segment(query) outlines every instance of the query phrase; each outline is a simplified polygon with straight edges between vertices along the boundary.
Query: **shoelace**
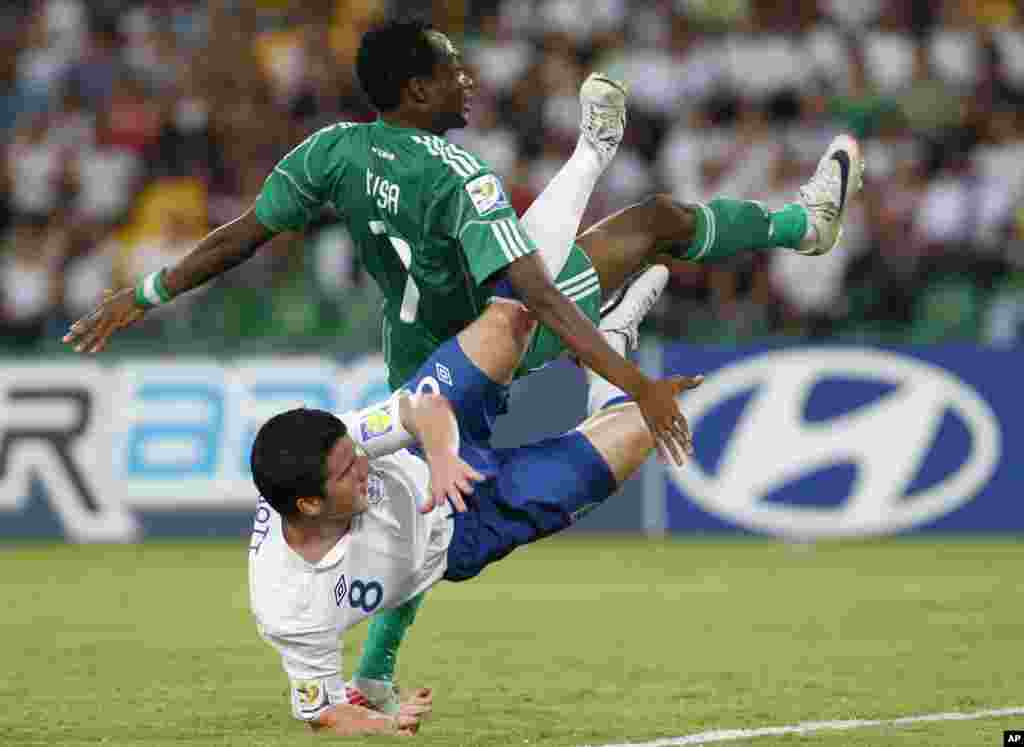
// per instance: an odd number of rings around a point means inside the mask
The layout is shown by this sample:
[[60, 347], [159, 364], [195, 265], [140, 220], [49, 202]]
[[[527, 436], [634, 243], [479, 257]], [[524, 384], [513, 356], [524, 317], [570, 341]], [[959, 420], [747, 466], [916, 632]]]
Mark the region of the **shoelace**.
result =
[[593, 104], [588, 107], [586, 128], [595, 140], [607, 146], [617, 145], [620, 134], [624, 128], [624, 115], [619, 109]]

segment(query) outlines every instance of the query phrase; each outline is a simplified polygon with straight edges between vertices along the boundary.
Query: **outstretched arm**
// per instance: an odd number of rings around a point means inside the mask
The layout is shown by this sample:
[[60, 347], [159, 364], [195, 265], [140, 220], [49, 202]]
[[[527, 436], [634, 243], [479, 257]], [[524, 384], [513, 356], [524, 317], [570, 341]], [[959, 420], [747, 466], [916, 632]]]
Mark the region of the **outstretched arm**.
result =
[[481, 481], [485, 478], [459, 457], [460, 440], [458, 423], [451, 405], [445, 396], [434, 392], [424, 391], [412, 396], [407, 390], [400, 390], [387, 400], [341, 416], [347, 427], [350, 435], [366, 452], [372, 460], [418, 444], [422, 448], [431, 472], [430, 494], [425, 504], [418, 506], [420, 513], [426, 513], [450, 499], [456, 511], [462, 512], [467, 508], [462, 496], [474, 493], [472, 483]]
[[676, 398], [686, 387], [676, 378], [655, 381], [646, 376], [637, 366], [617, 353], [592, 323], [583, 315], [575, 304], [556, 287], [538, 255], [528, 254], [517, 259], [506, 267], [506, 276], [522, 300], [539, 321], [549, 327], [578, 358], [583, 364], [627, 393], [635, 400], [664, 455], [669, 456], [678, 464], [683, 464], [683, 455], [693, 452], [687, 423], [679, 410]]
[[199, 286], [233, 268], [252, 257], [259, 248], [276, 234], [257, 220], [255, 209], [251, 208], [237, 219], [209, 233], [194, 249], [175, 264], [164, 271], [163, 276], [164, 287], [172, 298]]
[[424, 391], [414, 396], [406, 396], [400, 400], [399, 409], [402, 424], [419, 443], [424, 451], [431, 473], [430, 495], [427, 504], [418, 508], [425, 514], [449, 498], [457, 512], [467, 511], [463, 496], [474, 493], [473, 483], [483, 481], [484, 477], [459, 457], [460, 442], [458, 424], [450, 403], [444, 395]]
[[236, 220], [209, 233], [193, 250], [174, 265], [142, 280], [139, 288], [127, 288], [116, 292], [106, 291], [102, 303], [91, 313], [75, 322], [64, 337], [63, 342], [73, 345], [76, 352], [96, 353], [102, 350], [113, 333], [140, 320], [148, 309], [157, 303], [169, 301], [180, 294], [197, 287], [248, 259], [275, 234], [257, 219], [254, 210], [250, 209]]

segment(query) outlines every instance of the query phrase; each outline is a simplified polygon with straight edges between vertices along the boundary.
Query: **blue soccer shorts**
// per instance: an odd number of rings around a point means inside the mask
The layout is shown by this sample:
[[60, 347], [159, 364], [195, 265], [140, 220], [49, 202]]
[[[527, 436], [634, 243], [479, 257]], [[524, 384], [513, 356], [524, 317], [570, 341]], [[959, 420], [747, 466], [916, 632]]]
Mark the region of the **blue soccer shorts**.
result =
[[413, 392], [431, 390], [444, 395], [451, 402], [461, 431], [460, 456], [487, 477], [466, 500], [468, 512], [453, 514], [454, 534], [448, 550], [448, 567], [444, 577], [451, 581], [467, 580], [479, 574], [487, 565], [508, 555], [514, 549], [565, 529], [617, 490], [616, 479], [604, 459], [582, 433], [574, 431], [522, 447], [497, 449], [491, 447], [490, 441], [494, 420], [504, 410], [509, 388], [492, 381], [469, 360], [454, 337], [436, 350], [405, 387]]

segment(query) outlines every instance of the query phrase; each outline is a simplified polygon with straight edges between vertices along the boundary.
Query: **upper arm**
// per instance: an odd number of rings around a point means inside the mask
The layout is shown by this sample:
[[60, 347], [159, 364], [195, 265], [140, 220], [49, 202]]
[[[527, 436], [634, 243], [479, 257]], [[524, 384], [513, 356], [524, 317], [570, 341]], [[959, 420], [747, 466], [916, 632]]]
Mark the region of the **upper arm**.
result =
[[505, 276], [528, 308], [535, 311], [547, 301], [561, 295], [554, 282], [546, 266], [537, 254], [521, 258], [509, 265], [505, 272]]
[[485, 173], [466, 181], [452, 197], [455, 235], [466, 258], [469, 269], [477, 283], [481, 284], [493, 275], [521, 258], [536, 253], [536, 246], [530, 237], [522, 228], [518, 218], [508, 201], [501, 183], [495, 174]]
[[244, 247], [257, 247], [273, 238], [277, 232], [267, 227], [257, 216], [256, 207], [252, 206], [237, 219], [217, 229], [218, 233], [228, 234], [222, 237], [237, 245]]
[[437, 171], [430, 190], [432, 198], [426, 212], [427, 224], [439, 227], [442, 234], [458, 242], [466, 259], [468, 268], [476, 283], [480, 284], [518, 258], [537, 251], [533, 241], [521, 227], [500, 178], [476, 157], [455, 145], [441, 139], [422, 138], [422, 143], [435, 158], [426, 160]]

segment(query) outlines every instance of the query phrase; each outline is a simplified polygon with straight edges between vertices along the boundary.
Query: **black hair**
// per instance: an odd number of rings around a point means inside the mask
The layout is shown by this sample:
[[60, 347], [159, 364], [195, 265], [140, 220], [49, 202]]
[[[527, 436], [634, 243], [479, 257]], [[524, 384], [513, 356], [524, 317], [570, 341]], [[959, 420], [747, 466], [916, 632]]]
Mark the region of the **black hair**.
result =
[[431, 43], [426, 33], [433, 28], [428, 22], [416, 20], [394, 20], [363, 34], [356, 58], [356, 73], [362, 88], [375, 109], [380, 112], [387, 112], [396, 108], [400, 102], [401, 91], [411, 78], [431, 76], [439, 57], [438, 51]]
[[347, 430], [345, 424], [332, 413], [316, 409], [298, 408], [274, 416], [259, 429], [252, 448], [250, 463], [254, 482], [261, 495], [283, 516], [293, 515], [298, 512], [297, 501], [299, 497], [322, 496], [327, 475], [327, 456], [339, 438], [345, 437]]

